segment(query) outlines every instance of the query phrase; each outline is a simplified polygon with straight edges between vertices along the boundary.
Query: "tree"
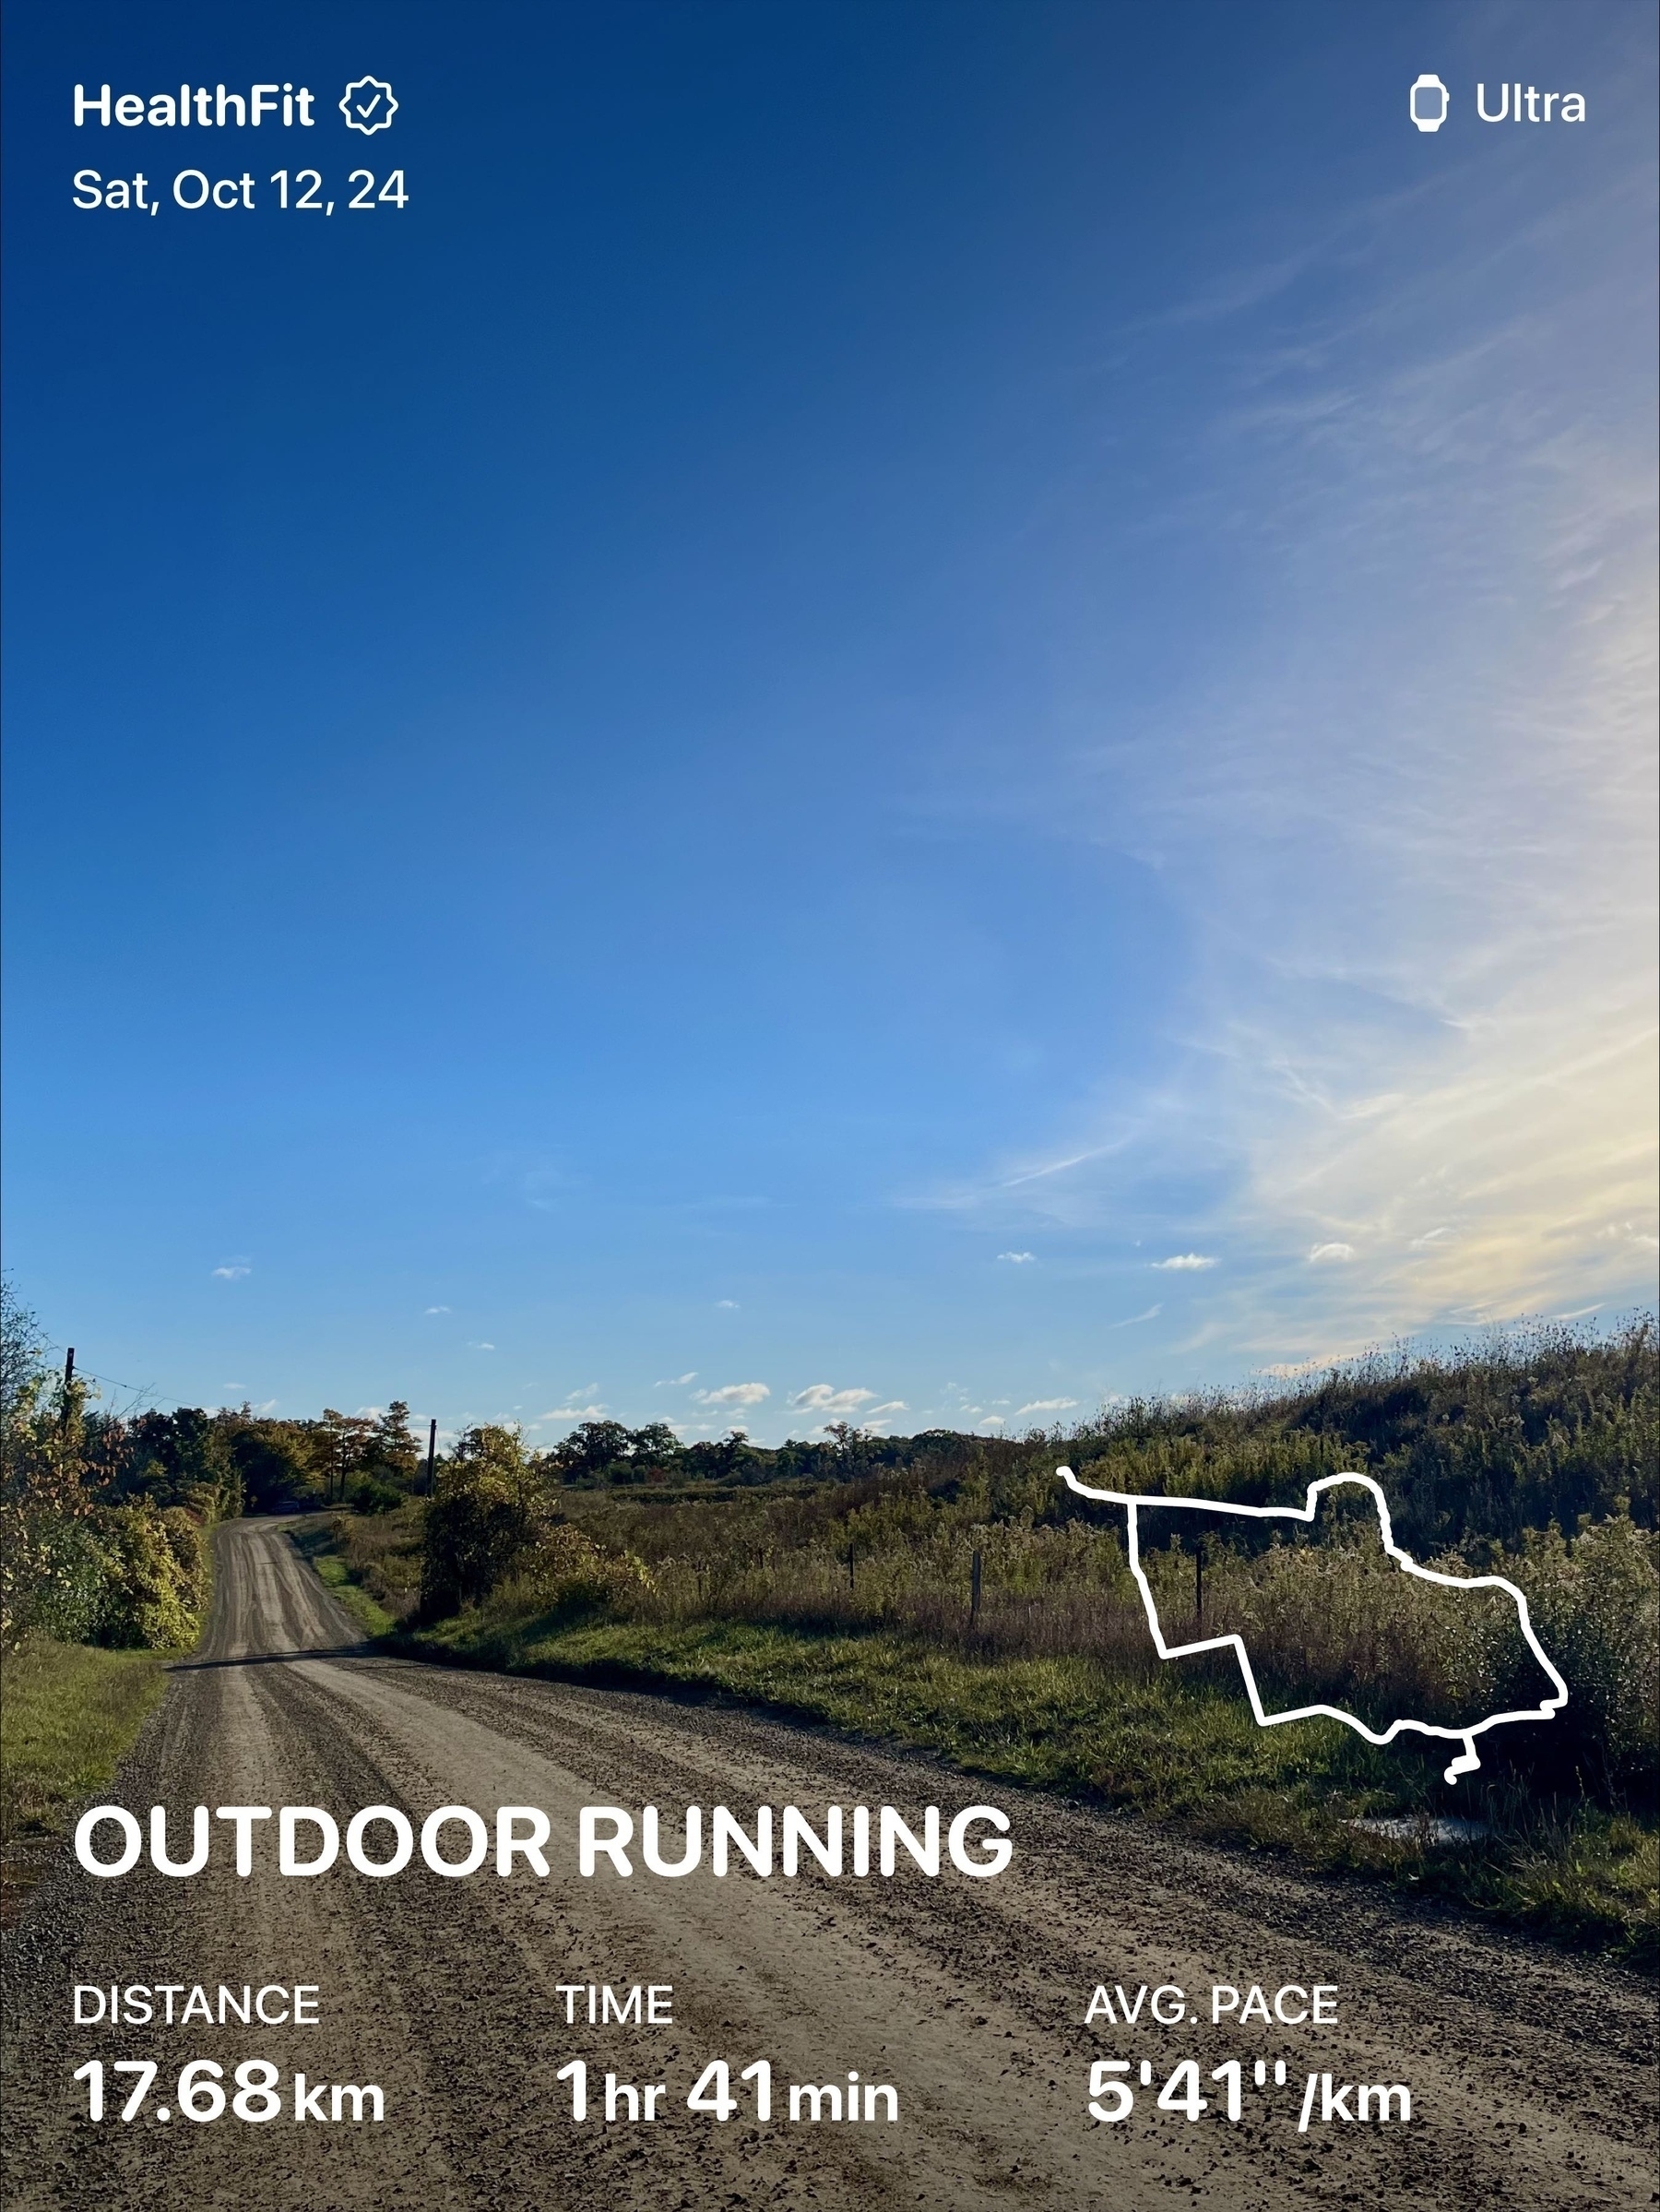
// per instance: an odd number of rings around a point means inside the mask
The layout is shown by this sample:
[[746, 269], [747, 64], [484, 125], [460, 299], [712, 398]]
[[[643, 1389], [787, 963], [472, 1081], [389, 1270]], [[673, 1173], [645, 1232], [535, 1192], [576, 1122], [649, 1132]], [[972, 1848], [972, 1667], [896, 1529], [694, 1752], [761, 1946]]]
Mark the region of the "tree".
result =
[[409, 1427], [409, 1407], [405, 1401], [394, 1399], [375, 1421], [366, 1460], [377, 1478], [407, 1490], [413, 1488], [421, 1457], [419, 1447]]
[[682, 1456], [683, 1448], [673, 1429], [664, 1422], [652, 1422], [630, 1433], [627, 1465], [632, 1480], [658, 1481]]
[[694, 1472], [706, 1478], [719, 1481], [734, 1481], [753, 1460], [753, 1453], [746, 1431], [736, 1427], [719, 1440], [700, 1442], [687, 1447], [685, 1457]]
[[422, 1540], [421, 1608], [428, 1617], [441, 1616], [484, 1599], [530, 1544], [540, 1524], [543, 1497], [537, 1471], [527, 1457], [518, 1430], [488, 1424], [467, 1431], [438, 1471], [435, 1493], [425, 1510]]
[[326, 1504], [344, 1503], [350, 1480], [363, 1472], [374, 1450], [375, 1422], [367, 1417], [344, 1415], [333, 1408], [326, 1408], [314, 1430], [316, 1459], [323, 1479]]
[[170, 1413], [148, 1410], [124, 1425], [125, 1448], [106, 1454], [106, 1482], [111, 1494], [123, 1501], [143, 1495], [160, 1505], [189, 1505], [207, 1519], [236, 1516], [243, 1508], [242, 1479], [222, 1418], [201, 1409], [182, 1407]]
[[549, 1456], [565, 1481], [592, 1481], [603, 1479], [611, 1468], [626, 1457], [630, 1447], [630, 1431], [619, 1421], [593, 1420], [581, 1422]]
[[321, 1496], [322, 1482], [312, 1423], [257, 1417], [246, 1405], [237, 1409], [221, 1411], [216, 1418], [222, 1439], [241, 1480], [245, 1511], [264, 1514]]
[[0, 1639], [9, 1646], [34, 1625], [76, 1633], [87, 1589], [96, 1588], [101, 1571], [95, 1546], [89, 1544], [90, 1500], [83, 1481], [87, 1385], [80, 1380], [66, 1382], [47, 1368], [45, 1338], [34, 1314], [18, 1302], [10, 1282], [0, 1282]]

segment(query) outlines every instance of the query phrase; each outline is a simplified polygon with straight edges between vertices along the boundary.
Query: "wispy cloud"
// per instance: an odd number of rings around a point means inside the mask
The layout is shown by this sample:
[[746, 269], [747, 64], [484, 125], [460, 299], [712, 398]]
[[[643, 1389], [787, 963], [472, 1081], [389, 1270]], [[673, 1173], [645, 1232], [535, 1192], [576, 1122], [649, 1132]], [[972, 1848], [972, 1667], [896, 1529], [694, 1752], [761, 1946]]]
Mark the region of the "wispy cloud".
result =
[[489, 1351], [493, 1351], [497, 1349], [493, 1342], [487, 1340], [468, 1340], [468, 1348]]
[[690, 1384], [695, 1379], [697, 1371], [688, 1371], [678, 1377], [660, 1380], [655, 1384], [654, 1387], [659, 1389], [667, 1387], [682, 1387]]
[[734, 1384], [693, 1393], [694, 1401], [712, 1408], [726, 1409], [758, 1405], [772, 1396], [769, 1386], [758, 1382]]
[[586, 1405], [569, 1405], [550, 1410], [540, 1416], [540, 1421], [579, 1421], [601, 1418], [608, 1410], [603, 1404], [594, 1403]]
[[1600, 1240], [1633, 1247], [1642, 1252], [1654, 1252], [1660, 1249], [1660, 1233], [1641, 1228], [1629, 1221], [1609, 1224], [1597, 1232]]
[[826, 1416], [845, 1419], [858, 1413], [860, 1408], [872, 1402], [877, 1397], [874, 1391], [859, 1387], [838, 1388], [827, 1383], [820, 1383], [791, 1395], [788, 1402], [792, 1409]]
[[[1429, 251], [1398, 259], [1399, 223], [1359, 220], [1311, 240], [1325, 303], [1300, 311], [1298, 344], [1241, 363], [1236, 400], [1197, 429], [1192, 506], [1162, 527], [1211, 532], [1252, 567], [1259, 632], [1197, 659], [1192, 684], [1129, 733], [1085, 685], [1065, 706], [1072, 748], [1043, 769], [1023, 750], [1017, 805], [1059, 835], [1130, 851], [1155, 879], [1192, 956], [1159, 1065], [1133, 1081], [1104, 1075], [1094, 1105], [935, 1202], [978, 1212], [1009, 1236], [1041, 1223], [1102, 1236], [1123, 1219], [1154, 1220], [1174, 1188], [1222, 1269], [1205, 1326], [1237, 1350], [1348, 1349], [1447, 1320], [1484, 1320], [1647, 1297], [1656, 1231], [1654, 496], [1650, 302], [1632, 293], [1646, 223], [1646, 177], [1591, 173], [1542, 219], [1535, 186], [1509, 159], [1442, 184], [1412, 219]], [[1193, 303], [1188, 318], [1215, 319], [1298, 278], [1297, 254]], [[1539, 261], [1527, 296], [1496, 268], [1492, 243], [1524, 223]]]
[[452, 1309], [447, 1305], [438, 1304], [440, 1305], [431, 1305], [424, 1310], [424, 1314], [428, 1316], [445, 1314], [449, 1314]]
[[1218, 1265], [1215, 1257], [1190, 1252], [1172, 1255], [1150, 1264], [1155, 1271], [1201, 1271], [1209, 1269]]
[[730, 1299], [721, 1299], [716, 1302], [716, 1310], [731, 1311], [741, 1310], [738, 1301]]
[[244, 1259], [233, 1259], [218, 1266], [211, 1270], [211, 1278], [228, 1281], [235, 1281], [249, 1276], [252, 1271], [251, 1264]]
[[999, 1261], [1010, 1263], [1017, 1266], [1035, 1263], [1036, 1255], [1032, 1252], [1010, 1250], [999, 1253], [996, 1256]]
[[1109, 1325], [1112, 1328], [1120, 1329], [1137, 1326], [1156, 1319], [1163, 1311], [1162, 1303], [1156, 1302], [1141, 1313]]
[[1030, 1401], [1017, 1409], [1016, 1418], [1034, 1413], [1063, 1411], [1073, 1408], [1080, 1402], [1073, 1397], [1058, 1397]]

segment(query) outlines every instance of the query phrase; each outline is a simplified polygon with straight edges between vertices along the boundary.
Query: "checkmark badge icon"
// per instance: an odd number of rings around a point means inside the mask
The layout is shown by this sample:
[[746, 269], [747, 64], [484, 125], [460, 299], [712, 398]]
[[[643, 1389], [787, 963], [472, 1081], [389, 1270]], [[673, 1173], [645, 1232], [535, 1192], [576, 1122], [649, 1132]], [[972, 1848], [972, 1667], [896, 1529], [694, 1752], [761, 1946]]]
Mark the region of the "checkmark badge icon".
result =
[[348, 127], [367, 136], [389, 127], [398, 105], [389, 83], [367, 76], [348, 84], [338, 105]]

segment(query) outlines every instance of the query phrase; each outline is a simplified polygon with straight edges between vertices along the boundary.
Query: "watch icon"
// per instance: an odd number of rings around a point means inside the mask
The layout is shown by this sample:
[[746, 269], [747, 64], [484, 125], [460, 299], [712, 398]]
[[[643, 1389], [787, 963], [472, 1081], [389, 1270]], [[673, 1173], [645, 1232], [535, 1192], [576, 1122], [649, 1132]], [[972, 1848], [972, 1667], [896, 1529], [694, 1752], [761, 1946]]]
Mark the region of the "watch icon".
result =
[[398, 106], [389, 83], [366, 76], [347, 85], [338, 105], [349, 128], [369, 135], [389, 126]]
[[1409, 89], [1408, 108], [1410, 119], [1420, 133], [1432, 134], [1439, 131], [1450, 113], [1451, 98], [1449, 89], [1439, 77], [1432, 74], [1420, 74]]

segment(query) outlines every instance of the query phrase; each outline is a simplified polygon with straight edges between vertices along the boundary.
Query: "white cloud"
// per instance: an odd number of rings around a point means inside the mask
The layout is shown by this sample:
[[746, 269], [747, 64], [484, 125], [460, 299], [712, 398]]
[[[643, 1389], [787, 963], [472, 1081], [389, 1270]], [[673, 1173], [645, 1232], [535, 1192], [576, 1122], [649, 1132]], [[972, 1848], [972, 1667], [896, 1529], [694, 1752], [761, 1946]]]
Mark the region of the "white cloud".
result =
[[858, 1412], [860, 1408], [873, 1400], [876, 1395], [872, 1390], [856, 1387], [838, 1389], [825, 1382], [810, 1386], [789, 1397], [788, 1403], [793, 1409], [845, 1419]]
[[1203, 1271], [1215, 1267], [1218, 1263], [1215, 1257], [1190, 1252], [1172, 1255], [1150, 1264], [1155, 1271]]
[[999, 1429], [1006, 1425], [1004, 1417], [997, 1415], [987, 1415], [982, 1417], [977, 1424], [978, 1426]]
[[1035, 1263], [1036, 1255], [1029, 1251], [1018, 1251], [1011, 1250], [1000, 1253], [996, 1255], [999, 1261], [1020, 1265]]
[[229, 1281], [240, 1280], [252, 1273], [251, 1265], [244, 1260], [232, 1260], [216, 1267], [211, 1272], [212, 1278]]
[[694, 1400], [701, 1404], [719, 1408], [746, 1407], [759, 1404], [771, 1397], [769, 1386], [760, 1383], [740, 1383], [694, 1393]]
[[496, 1346], [492, 1342], [486, 1340], [468, 1340], [468, 1348], [492, 1351], [496, 1350]]
[[1017, 1417], [1038, 1412], [1054, 1412], [1074, 1408], [1079, 1402], [1076, 1398], [1069, 1397], [1059, 1397], [1041, 1400], [1030, 1401], [1017, 1409]]
[[423, 1310], [427, 1316], [449, 1314], [452, 1309], [447, 1305], [432, 1305]]
[[681, 1376], [661, 1380], [654, 1385], [654, 1388], [681, 1387], [688, 1385], [695, 1379], [697, 1371], [688, 1371]]
[[1140, 1314], [1109, 1325], [1113, 1329], [1120, 1329], [1139, 1325], [1156, 1318], [1162, 1312], [1162, 1303], [1156, 1302]]
[[[934, 1203], [976, 1212], [1012, 1243], [1053, 1222], [1086, 1231], [1171, 1205], [1226, 1264], [1207, 1340], [1250, 1357], [1355, 1350], [1396, 1332], [1649, 1298], [1656, 1205], [1654, 557], [1649, 276], [1641, 225], [1646, 177], [1611, 137], [1603, 161], [1548, 206], [1508, 162], [1441, 181], [1408, 226], [1386, 204], [1322, 215], [1307, 240], [1324, 304], [1297, 304], [1298, 342], [1251, 355], [1242, 328], [1235, 403], [1197, 426], [1190, 508], [1168, 513], [1166, 535], [1219, 533], [1253, 570], [1254, 634], [1240, 624], [1132, 736], [1085, 660], [1059, 708], [1065, 747], [1022, 750], [1004, 811], [1064, 837], [1130, 853], [1150, 874], [1192, 957], [1169, 999], [1164, 1055], [1143, 1079], [1097, 1070], [1097, 1102], [1072, 1121], [1030, 1128], [1017, 1150]], [[1490, 241], [1526, 234], [1538, 259], [1525, 291]]]
[[1316, 1266], [1348, 1264], [1358, 1256], [1354, 1246], [1345, 1242], [1329, 1241], [1318, 1243], [1310, 1249], [1308, 1255], [1308, 1263]]
[[601, 1418], [607, 1410], [603, 1404], [596, 1403], [583, 1406], [570, 1405], [546, 1412], [539, 1418], [540, 1421], [579, 1421]]
[[1630, 1221], [1608, 1225], [1598, 1232], [1599, 1240], [1629, 1244], [1642, 1250], [1650, 1252], [1660, 1250], [1660, 1235], [1639, 1228]]
[[729, 1299], [723, 1299], [717, 1302], [716, 1310], [729, 1310], [733, 1311], [740, 1310], [739, 1302]]

